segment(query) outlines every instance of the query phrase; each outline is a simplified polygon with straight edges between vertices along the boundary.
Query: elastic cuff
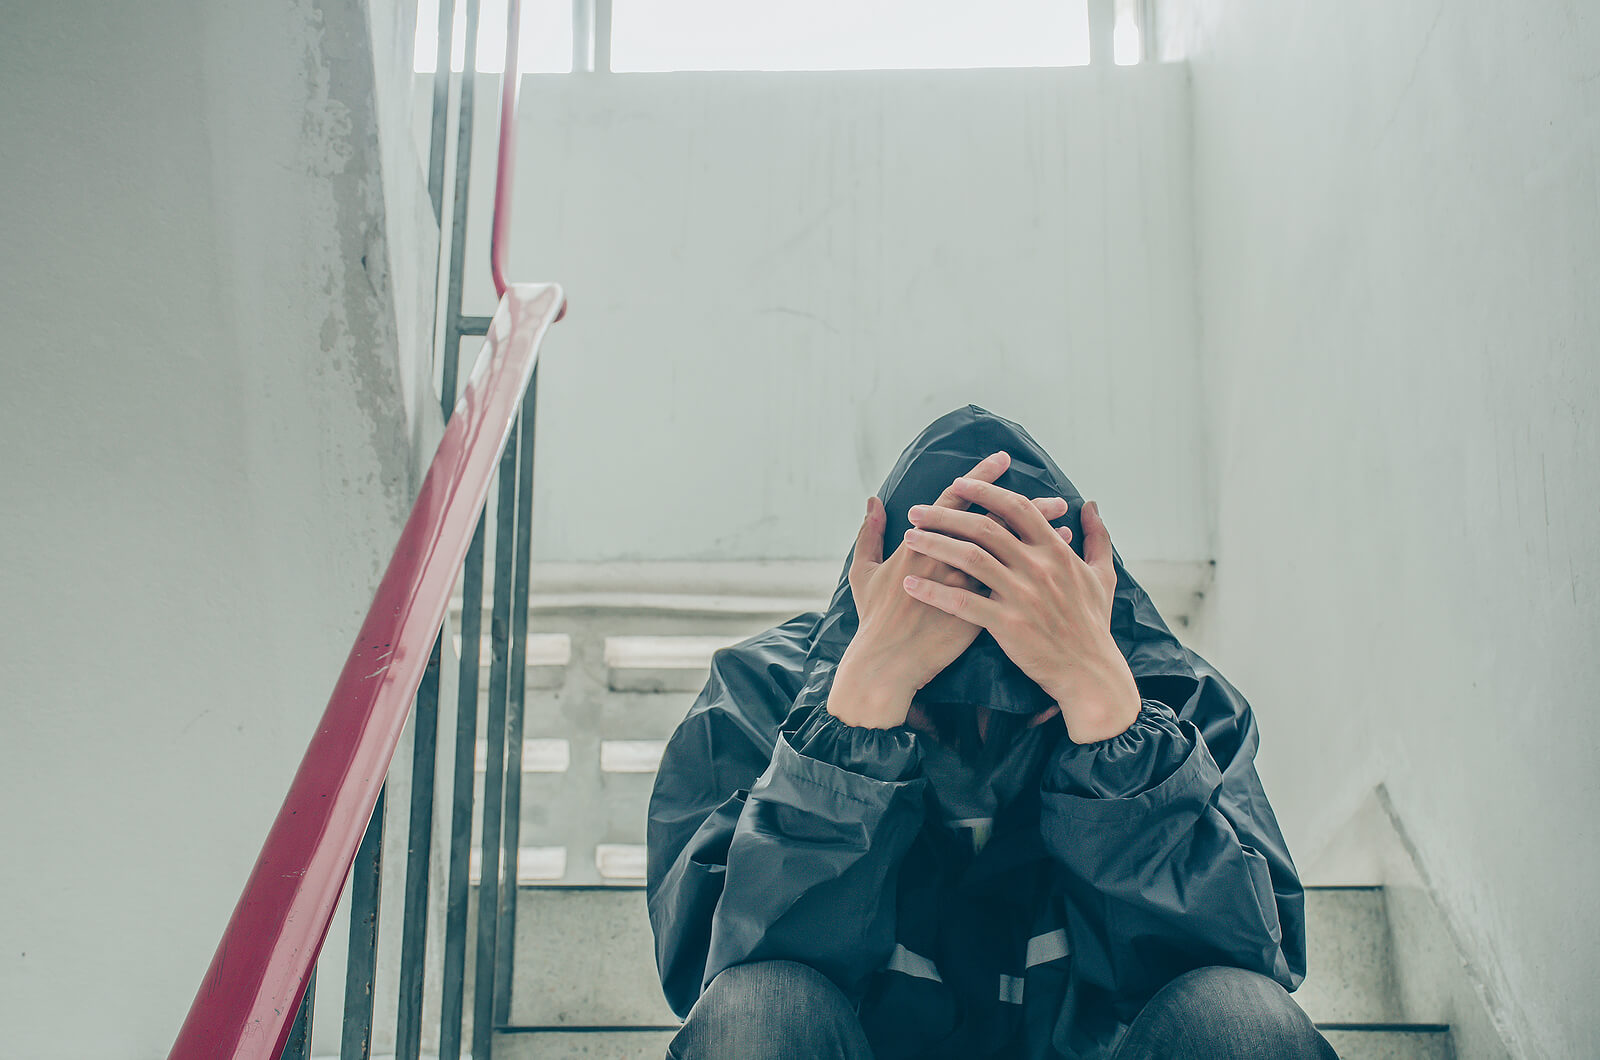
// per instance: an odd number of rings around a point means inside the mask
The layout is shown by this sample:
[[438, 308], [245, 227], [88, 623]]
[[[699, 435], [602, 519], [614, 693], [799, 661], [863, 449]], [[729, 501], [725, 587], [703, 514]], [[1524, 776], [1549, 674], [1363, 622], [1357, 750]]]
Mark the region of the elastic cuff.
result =
[[920, 773], [921, 755], [915, 731], [904, 725], [886, 729], [851, 725], [828, 712], [825, 701], [820, 703], [789, 734], [789, 742], [798, 753], [886, 783], [912, 780]]
[[1062, 741], [1043, 778], [1044, 791], [1088, 798], [1115, 799], [1130, 798], [1156, 787], [1175, 772], [1191, 750], [1190, 741], [1172, 708], [1158, 700], [1142, 699], [1137, 717], [1123, 732], [1099, 741], [1082, 744]]

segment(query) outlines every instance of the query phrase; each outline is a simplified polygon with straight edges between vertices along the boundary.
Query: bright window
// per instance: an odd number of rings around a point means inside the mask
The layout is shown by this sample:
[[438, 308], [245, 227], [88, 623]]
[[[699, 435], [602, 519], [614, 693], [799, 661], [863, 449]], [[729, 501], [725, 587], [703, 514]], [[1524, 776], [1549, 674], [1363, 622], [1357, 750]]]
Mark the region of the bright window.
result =
[[1087, 0], [614, 0], [610, 67], [617, 72], [709, 70], [756, 71], [1071, 66], [1089, 63]]
[[[1050, 67], [1085, 65], [1090, 61], [1087, 0], [613, 0], [612, 40], [594, 42], [597, 53], [610, 46], [611, 69], [620, 72], [723, 70], [764, 71]], [[522, 0], [520, 54], [521, 72], [572, 72], [574, 0]], [[506, 0], [480, 0], [475, 66], [479, 72], [498, 73], [504, 68]], [[417, 0], [414, 71], [432, 73], [436, 62], [439, 0]], [[1112, 59], [1118, 66], [1138, 63], [1141, 47], [1134, 0], [1116, 0]], [[460, 73], [464, 59], [465, 3], [455, 5], [451, 69]]]
[[[572, 0], [522, 0], [520, 13], [519, 66], [522, 72], [570, 72], [572, 68]], [[497, 73], [504, 71], [507, 0], [480, 0], [475, 65], [478, 72]], [[419, 0], [413, 69], [421, 74], [435, 71], [438, 41], [439, 0]], [[452, 71], [459, 72], [463, 70], [465, 49], [465, 6], [456, 4], [452, 40]]]

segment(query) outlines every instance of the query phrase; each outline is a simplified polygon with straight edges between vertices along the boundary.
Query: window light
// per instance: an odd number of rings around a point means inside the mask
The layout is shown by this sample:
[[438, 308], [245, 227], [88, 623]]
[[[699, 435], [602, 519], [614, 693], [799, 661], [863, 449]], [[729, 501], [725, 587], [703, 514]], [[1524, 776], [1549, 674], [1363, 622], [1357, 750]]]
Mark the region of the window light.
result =
[[682, 0], [613, 0], [611, 69], [618, 72], [711, 70], [754, 71], [1072, 66], [1089, 63], [1087, 0]]
[[[520, 15], [519, 66], [522, 72], [570, 72], [572, 68], [572, 0], [522, 0]], [[504, 67], [507, 0], [480, 0], [475, 65], [479, 73], [500, 73]], [[419, 73], [434, 73], [438, 43], [439, 0], [418, 0], [413, 70]], [[452, 40], [452, 71], [459, 72], [463, 69], [465, 50], [465, 6], [456, 4]]]

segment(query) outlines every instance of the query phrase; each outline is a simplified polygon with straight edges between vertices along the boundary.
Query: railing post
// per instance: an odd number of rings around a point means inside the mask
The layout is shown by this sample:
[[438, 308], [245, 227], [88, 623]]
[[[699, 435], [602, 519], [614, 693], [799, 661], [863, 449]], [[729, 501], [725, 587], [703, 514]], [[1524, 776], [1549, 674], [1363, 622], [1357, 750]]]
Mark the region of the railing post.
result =
[[595, 64], [595, 0], [573, 0], [573, 74], [594, 74]]
[[1116, 9], [1116, 0], [1088, 0], [1087, 9], [1090, 44], [1090, 64], [1096, 66], [1110, 66], [1114, 64], [1114, 32]]
[[430, 658], [417, 694], [414, 710], [412, 781], [399, 979], [396, 1034], [396, 1060], [419, 1060], [427, 932], [428, 891], [433, 828], [440, 676], [444, 632], [440, 631], [435, 640]]
[[482, 577], [486, 515], [480, 515], [465, 561], [463, 580], [462, 647], [458, 662], [457, 724], [454, 756], [450, 850], [446, 903], [446, 926], [441, 1007], [440, 1060], [459, 1060], [463, 1023], [464, 972], [471, 833], [474, 796], [478, 691], [478, 667], [481, 635]]
[[492, 657], [485, 732], [486, 754], [481, 830], [471, 1054], [474, 1060], [488, 1060], [492, 1049], [496, 930], [499, 906], [500, 844], [503, 814], [506, 747], [507, 686], [516, 508], [516, 461], [520, 447], [515, 426], [500, 460], [491, 636]]
[[611, 57], [612, 49], [613, 0], [592, 0], [594, 7], [594, 71], [598, 73], [612, 73]]
[[436, 64], [432, 92], [432, 119], [430, 141], [428, 191], [435, 221], [441, 223], [445, 162], [445, 148], [449, 86], [451, 75], [451, 59], [454, 0], [439, 0]]
[[473, 102], [476, 73], [476, 41], [478, 18], [478, 0], [466, 0], [464, 67], [458, 95], [458, 129], [452, 217], [450, 271], [447, 285], [444, 360], [442, 367], [442, 404], [447, 421], [455, 401], [460, 357], [460, 318], [465, 257], [468, 192], [474, 120]]
[[341, 1039], [340, 1060], [370, 1060], [378, 931], [378, 917], [381, 892], [382, 853], [387, 782], [378, 794], [375, 807], [354, 861], [351, 896], [351, 915], [346, 973], [344, 1015]]
[[314, 964], [307, 978], [303, 995], [281, 1055], [281, 1060], [309, 1060], [311, 1053], [311, 1045], [313, 1029], [313, 1013], [316, 988], [316, 967]]
[[[462, 644], [458, 673], [457, 727], [454, 760], [450, 853], [447, 884], [443, 982], [441, 1005], [440, 1060], [459, 1060], [462, 1031], [467, 899], [475, 764], [479, 645], [481, 629], [482, 571], [486, 516], [481, 514], [466, 559], [463, 575]], [[465, 0], [464, 61], [457, 103], [458, 110], [449, 279], [447, 284], [445, 338], [441, 401], [447, 423], [455, 403], [460, 357], [460, 315], [466, 244], [466, 227], [473, 126], [478, 0]]]
[[512, 600], [512, 630], [507, 735], [508, 744], [502, 853], [503, 881], [499, 896], [494, 984], [494, 1017], [497, 1024], [508, 1021], [514, 968], [515, 936], [519, 875], [522, 761], [526, 690], [526, 659], [531, 549], [532, 501], [538, 365], [536, 361], [520, 412], [517, 465], [517, 507]]

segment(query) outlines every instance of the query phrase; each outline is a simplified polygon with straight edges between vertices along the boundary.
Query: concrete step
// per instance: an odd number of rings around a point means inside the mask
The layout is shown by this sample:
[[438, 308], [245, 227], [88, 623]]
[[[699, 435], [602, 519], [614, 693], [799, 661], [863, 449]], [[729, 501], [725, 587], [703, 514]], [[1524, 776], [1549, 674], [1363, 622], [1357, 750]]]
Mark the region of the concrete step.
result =
[[[799, 594], [752, 600], [686, 568], [682, 584], [660, 594], [637, 587], [625, 571], [600, 592], [558, 591], [530, 603], [528, 689], [523, 756], [521, 832], [523, 886], [518, 889], [517, 957], [509, 1027], [496, 1035], [496, 1057], [661, 1057], [680, 1022], [661, 996], [642, 884], [647, 807], [662, 749], [705, 684], [713, 652], [827, 602]], [[1308, 887], [1308, 977], [1294, 995], [1346, 1060], [1451, 1060], [1450, 1032], [1443, 1025], [1403, 1023], [1384, 894], [1379, 887]], [[832, 586], [838, 566], [826, 563], [809, 574], [821, 586]], [[479, 680], [486, 685], [488, 654]]]
[[1393, 977], [1393, 956], [1383, 888], [1375, 887], [1319, 887], [1307, 889], [1307, 976], [1294, 995], [1302, 1007], [1316, 1019], [1344, 1022], [1387, 1023], [1401, 1021], [1400, 994]]
[[[678, 1021], [661, 994], [642, 886], [526, 886], [519, 889], [515, 974], [509, 1024], [552, 1027], [604, 1026], [617, 1027], [677, 1025]], [[1307, 888], [1309, 976], [1294, 997], [1315, 1021], [1360, 1028], [1397, 1023], [1400, 1019], [1389, 967], [1388, 932], [1380, 888], [1358, 887]]]
[[[567, 1060], [571, 1058], [606, 1058], [610, 1060], [662, 1060], [677, 1029], [601, 1028], [585, 1031], [527, 1027], [502, 1030], [495, 1035], [493, 1047], [495, 1060]], [[1342, 1060], [1454, 1060], [1448, 1033], [1442, 1026], [1420, 1025], [1395, 1028], [1340, 1028], [1318, 1027]]]
[[1343, 1060], [1455, 1060], [1448, 1027], [1436, 1024], [1410, 1024], [1356, 1027], [1333, 1025], [1326, 1026], [1319, 1023], [1318, 1028]]
[[495, 1033], [492, 1047], [495, 1060], [567, 1060], [573, 1058], [601, 1058], [605, 1060], [664, 1060], [668, 1044], [676, 1033], [676, 1027], [667, 1030], [628, 1028], [609, 1028], [583, 1031], [543, 1028], [509, 1028]]

